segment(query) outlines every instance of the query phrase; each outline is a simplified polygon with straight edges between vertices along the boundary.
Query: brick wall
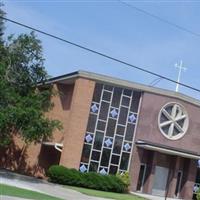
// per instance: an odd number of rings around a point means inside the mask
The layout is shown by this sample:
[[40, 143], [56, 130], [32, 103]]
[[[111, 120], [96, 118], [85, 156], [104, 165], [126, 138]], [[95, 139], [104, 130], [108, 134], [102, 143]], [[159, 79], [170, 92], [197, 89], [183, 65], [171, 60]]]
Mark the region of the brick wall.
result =
[[64, 141], [64, 145], [62, 153], [61, 158], [60, 164], [70, 168], [74, 168], [78, 169], [79, 167], [81, 156], [83, 145], [85, 132], [86, 130], [88, 118], [90, 110], [90, 106], [92, 99], [95, 83], [95, 82], [85, 79], [80, 78], [76, 80], [73, 93], [71, 105], [71, 109], [68, 122], [68, 127], [65, 134]]

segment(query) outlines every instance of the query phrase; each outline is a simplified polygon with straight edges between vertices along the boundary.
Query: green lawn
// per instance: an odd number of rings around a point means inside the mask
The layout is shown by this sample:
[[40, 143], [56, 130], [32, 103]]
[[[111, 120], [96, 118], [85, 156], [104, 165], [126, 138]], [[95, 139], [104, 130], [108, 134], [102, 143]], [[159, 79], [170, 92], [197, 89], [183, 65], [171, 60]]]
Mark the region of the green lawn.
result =
[[2, 184], [0, 184], [0, 196], [3, 195], [19, 197], [24, 198], [38, 200], [64, 200], [59, 198], [58, 198], [41, 193], [25, 189], [23, 189], [15, 187]]
[[144, 200], [144, 198], [140, 197], [130, 194], [123, 194], [119, 193], [107, 192], [96, 190], [84, 188], [79, 187], [67, 186], [69, 188], [80, 192], [87, 195], [92, 196], [100, 197], [104, 198], [108, 198], [118, 200]]

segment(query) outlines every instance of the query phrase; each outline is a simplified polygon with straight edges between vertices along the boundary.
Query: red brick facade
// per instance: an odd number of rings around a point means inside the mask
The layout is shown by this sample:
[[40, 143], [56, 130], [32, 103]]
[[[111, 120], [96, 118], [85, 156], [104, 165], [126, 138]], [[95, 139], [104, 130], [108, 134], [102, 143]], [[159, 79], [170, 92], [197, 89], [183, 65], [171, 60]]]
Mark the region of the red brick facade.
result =
[[68, 128], [66, 131], [63, 143], [64, 147], [62, 152], [60, 164], [68, 167], [78, 169], [80, 164], [81, 155], [83, 147], [84, 136], [86, 129], [88, 118], [89, 113], [90, 109], [90, 105], [92, 100], [93, 92], [95, 83], [92, 81], [84, 79], [78, 79], [75, 84], [74, 90], [72, 98], [72, 102], [71, 107], [70, 116], [68, 120]]
[[[54, 82], [54, 88], [59, 91], [59, 95], [53, 97], [54, 109], [47, 114], [50, 118], [59, 119], [63, 125], [63, 130], [54, 132], [51, 140], [43, 144], [37, 144], [25, 145], [18, 136], [14, 136], [12, 147], [0, 150], [0, 165], [1, 167], [40, 177], [45, 175], [45, 171], [53, 164], [59, 164], [71, 168], [79, 169], [87, 124], [96, 81], [88, 78], [78, 77], [67, 82], [61, 81]], [[199, 152], [200, 137], [199, 133], [200, 123], [199, 118], [200, 114], [200, 110], [198, 106], [177, 98], [141, 91], [143, 92], [136, 132], [135, 131], [134, 143], [139, 140], [143, 140], [161, 145], [182, 150], [189, 150], [198, 154]], [[192, 199], [193, 192], [192, 189], [195, 181], [197, 165], [195, 160], [174, 155], [164, 154], [159, 152], [148, 150], [138, 147], [134, 144], [131, 157], [131, 163], [129, 168], [131, 179], [131, 191], [137, 191], [141, 163], [147, 166], [142, 192], [152, 194], [152, 190], [155, 177], [155, 169], [157, 165], [169, 169], [168, 182], [166, 189], [166, 195], [174, 198], [177, 181], [178, 171], [182, 170], [182, 182], [179, 197], [186, 199]], [[177, 102], [183, 105], [186, 109], [190, 118], [189, 123], [189, 128], [184, 137], [178, 140], [171, 141], [164, 137], [160, 132], [158, 126], [158, 114], [163, 105], [169, 102]], [[55, 143], [63, 144], [62, 152], [57, 151], [54, 146]]]

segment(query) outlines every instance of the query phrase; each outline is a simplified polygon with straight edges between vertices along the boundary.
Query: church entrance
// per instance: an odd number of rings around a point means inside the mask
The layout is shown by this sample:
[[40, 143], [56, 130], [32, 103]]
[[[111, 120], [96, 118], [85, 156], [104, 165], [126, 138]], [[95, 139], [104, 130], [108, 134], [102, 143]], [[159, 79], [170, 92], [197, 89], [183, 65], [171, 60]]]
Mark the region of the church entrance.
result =
[[165, 196], [165, 192], [168, 178], [169, 170], [169, 169], [164, 167], [156, 166], [155, 169], [154, 184], [153, 183], [152, 193], [153, 195], [164, 196]]
[[139, 192], [143, 192], [143, 188], [145, 180], [146, 172], [146, 164], [141, 163], [143, 164], [140, 165], [140, 169], [137, 185], [137, 191]]
[[[182, 152], [174, 148], [170, 149], [164, 146], [160, 146], [159, 144], [146, 143], [141, 141], [137, 144], [138, 148], [138, 155], [140, 163], [138, 167], [137, 184], [133, 185], [135, 190], [136, 191], [157, 196], [185, 199], [192, 199], [193, 191], [200, 189], [200, 182], [197, 177], [195, 185], [195, 180], [197, 168], [197, 162], [196, 158], [198, 158], [197, 154], [193, 154], [186, 152]], [[200, 167], [198, 171], [200, 175]], [[154, 151], [158, 149], [160, 151]]]

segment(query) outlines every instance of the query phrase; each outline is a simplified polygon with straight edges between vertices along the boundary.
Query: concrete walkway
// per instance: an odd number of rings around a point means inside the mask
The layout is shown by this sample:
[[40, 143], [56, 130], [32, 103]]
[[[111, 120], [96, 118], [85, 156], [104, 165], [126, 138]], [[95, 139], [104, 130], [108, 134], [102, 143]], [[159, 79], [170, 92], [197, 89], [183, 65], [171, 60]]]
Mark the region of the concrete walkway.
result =
[[[60, 185], [50, 183], [44, 180], [37, 179], [35, 178], [17, 174], [9, 172], [4, 170], [0, 170], [0, 183], [18, 187], [21, 188], [27, 189], [38, 192], [47, 194], [53, 196], [58, 197], [64, 200], [110, 200], [108, 199], [88, 196], [74, 190], [68, 189]], [[10, 199], [6, 199], [8, 197], [3, 197], [4, 199], [0, 199], [1, 200], [11, 200], [11, 199], [15, 200], [19, 200], [19, 197], [18, 199], [10, 197]]]
[[[32, 177], [21, 175], [11, 172], [4, 170], [0, 170], [0, 183], [1, 183], [22, 188], [47, 194], [49, 195], [58, 197], [64, 200], [110, 200], [108, 199], [88, 196], [71, 189], [66, 188], [63, 186], [56, 184], [50, 183], [44, 180], [37, 179]], [[159, 197], [145, 194], [137, 193], [132, 193], [134, 194], [145, 198], [151, 200], [165, 200], [165, 198], [163, 197]], [[0, 200], [27, 200], [25, 199], [13, 197], [0, 196]], [[168, 198], [166, 199], [168, 200], [172, 200], [174, 199]]]
[[[165, 200], [165, 197], [155, 196], [147, 194], [138, 193], [134, 192], [130, 192], [135, 195], [140, 196], [149, 200]], [[166, 200], [182, 200], [177, 198], [176, 199], [172, 198], [168, 198], [168, 196]]]
[[31, 199], [18, 198], [18, 197], [4, 196], [0, 195], [0, 200], [29, 200]]

